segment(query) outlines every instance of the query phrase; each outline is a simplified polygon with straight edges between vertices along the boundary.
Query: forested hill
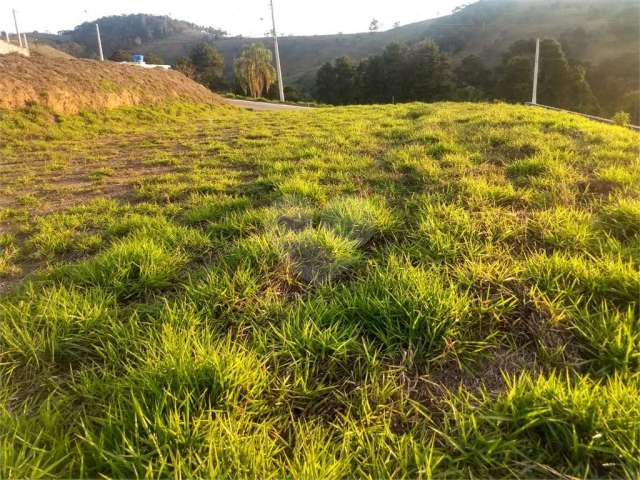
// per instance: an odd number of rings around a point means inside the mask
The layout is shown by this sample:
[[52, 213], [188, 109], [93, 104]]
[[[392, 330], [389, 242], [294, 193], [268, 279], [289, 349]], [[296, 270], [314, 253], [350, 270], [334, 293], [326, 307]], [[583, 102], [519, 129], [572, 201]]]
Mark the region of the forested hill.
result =
[[[595, 65], [627, 55], [638, 55], [640, 3], [634, 0], [481, 0], [459, 9], [451, 15], [407, 25], [383, 32], [313, 36], [285, 36], [281, 41], [281, 49], [287, 82], [312, 80], [321, 64], [340, 56], [348, 56], [356, 60], [378, 52], [391, 42], [415, 43], [428, 38], [434, 39], [455, 61], [471, 54], [477, 55], [489, 64], [497, 62], [513, 41], [539, 36], [558, 39], [572, 59]], [[243, 45], [257, 40], [242, 37], [225, 38], [222, 31], [162, 17], [143, 15], [130, 15], [100, 19], [107, 54], [121, 48], [156, 54], [170, 63], [187, 54], [196, 43], [206, 39], [215, 45], [225, 58], [227, 68], [230, 73], [234, 58]], [[92, 24], [83, 24], [61, 37], [49, 38], [54, 41], [73, 42], [81, 56], [91, 56], [95, 51], [95, 39]], [[369, 21], [364, 11], [362, 20], [364, 26]], [[258, 41], [270, 41], [264, 38]]]
[[[633, 54], [638, 55], [640, 4], [633, 0], [481, 0], [459, 10], [451, 15], [408, 25], [375, 34], [370, 33], [308, 37], [289, 37], [281, 40], [283, 59], [287, 67], [286, 75], [290, 78], [300, 79], [313, 72], [326, 61], [341, 56], [348, 56], [356, 60], [378, 52], [385, 46], [393, 42], [413, 44], [428, 38], [435, 40], [444, 52], [448, 54], [456, 61], [472, 54], [477, 55], [488, 64], [495, 64], [514, 41], [540, 36], [558, 39], [572, 59], [596, 65], [605, 60]], [[226, 58], [231, 58], [238, 49], [241, 41], [237, 39], [221, 39], [216, 45]]]
[[[36, 39], [52, 45], [78, 57], [95, 57], [97, 53], [97, 48], [95, 24], [99, 22], [104, 53], [108, 57], [118, 50], [146, 50], [148, 46], [153, 45], [158, 42], [165, 40], [188, 49], [192, 43], [190, 39], [197, 41], [204, 39], [212, 40], [227, 33], [217, 28], [200, 26], [189, 22], [173, 19], [167, 16], [159, 16], [143, 14], [132, 14], [105, 17], [79, 25], [72, 30], [62, 31], [55, 35], [33, 32]], [[168, 60], [173, 60], [171, 53], [163, 49], [157, 52], [162, 56], [166, 56]]]

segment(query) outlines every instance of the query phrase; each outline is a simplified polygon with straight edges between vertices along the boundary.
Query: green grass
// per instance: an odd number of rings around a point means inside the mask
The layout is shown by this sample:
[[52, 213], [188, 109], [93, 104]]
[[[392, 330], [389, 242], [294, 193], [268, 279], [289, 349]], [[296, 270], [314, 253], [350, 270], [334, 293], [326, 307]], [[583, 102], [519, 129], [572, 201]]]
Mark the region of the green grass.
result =
[[20, 112], [0, 111], [0, 477], [409, 478], [637, 478], [640, 474], [640, 192], [638, 133], [564, 114], [500, 104], [448, 104], [330, 108], [285, 112], [248, 112], [227, 108], [176, 104], [57, 116], [34, 105]]

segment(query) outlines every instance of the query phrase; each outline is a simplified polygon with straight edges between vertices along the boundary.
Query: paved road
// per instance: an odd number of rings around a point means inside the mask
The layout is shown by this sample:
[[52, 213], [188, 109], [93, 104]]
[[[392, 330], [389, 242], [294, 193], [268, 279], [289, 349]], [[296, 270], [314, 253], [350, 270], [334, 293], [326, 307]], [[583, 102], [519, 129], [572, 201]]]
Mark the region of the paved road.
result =
[[304, 107], [284, 104], [280, 104], [261, 102], [256, 102], [243, 100], [229, 99], [225, 99], [226, 102], [232, 105], [247, 109], [259, 111], [274, 110], [303, 110], [309, 107]]

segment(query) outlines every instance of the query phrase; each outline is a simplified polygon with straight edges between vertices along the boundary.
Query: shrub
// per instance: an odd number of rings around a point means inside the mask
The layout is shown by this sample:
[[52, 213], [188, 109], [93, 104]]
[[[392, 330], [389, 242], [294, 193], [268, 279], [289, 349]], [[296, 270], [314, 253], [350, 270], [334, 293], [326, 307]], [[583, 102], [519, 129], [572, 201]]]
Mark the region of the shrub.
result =
[[612, 119], [615, 124], [621, 126], [626, 126], [630, 124], [631, 122], [631, 117], [629, 113], [622, 111], [620, 111], [615, 114]]

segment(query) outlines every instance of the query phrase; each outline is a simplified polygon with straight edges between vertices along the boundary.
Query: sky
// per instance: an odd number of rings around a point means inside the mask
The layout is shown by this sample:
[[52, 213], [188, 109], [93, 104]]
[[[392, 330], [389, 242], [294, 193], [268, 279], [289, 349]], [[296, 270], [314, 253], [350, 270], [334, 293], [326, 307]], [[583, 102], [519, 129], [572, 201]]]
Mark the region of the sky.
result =
[[[221, 28], [233, 35], [262, 36], [270, 29], [270, 15], [267, 0], [179, 0], [108, 0], [99, 2], [95, 0], [2, 0], [0, 10], [0, 29], [15, 33], [11, 9], [16, 8], [21, 31], [55, 32], [72, 28], [78, 24], [104, 16], [135, 13], [145, 13], [159, 15], [169, 15], [174, 18], [189, 21], [200, 25]], [[391, 28], [394, 22], [406, 24], [448, 14], [466, 0], [274, 0], [278, 33], [284, 35], [304, 35], [359, 32], [366, 31], [371, 20], [375, 18], [380, 20], [382, 30]]]

